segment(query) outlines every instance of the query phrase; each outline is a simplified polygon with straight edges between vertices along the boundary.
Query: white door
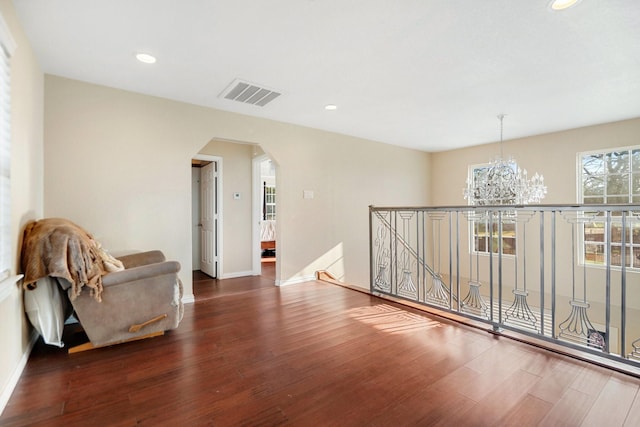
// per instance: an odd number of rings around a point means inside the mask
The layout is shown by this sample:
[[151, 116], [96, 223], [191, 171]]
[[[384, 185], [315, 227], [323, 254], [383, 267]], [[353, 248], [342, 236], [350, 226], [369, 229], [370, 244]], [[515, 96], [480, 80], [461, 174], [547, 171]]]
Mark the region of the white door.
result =
[[200, 218], [201, 252], [201, 263], [200, 267], [201, 271], [212, 277], [217, 277], [217, 253], [216, 230], [217, 212], [216, 199], [217, 162], [213, 162], [201, 168], [200, 207], [201, 213]]

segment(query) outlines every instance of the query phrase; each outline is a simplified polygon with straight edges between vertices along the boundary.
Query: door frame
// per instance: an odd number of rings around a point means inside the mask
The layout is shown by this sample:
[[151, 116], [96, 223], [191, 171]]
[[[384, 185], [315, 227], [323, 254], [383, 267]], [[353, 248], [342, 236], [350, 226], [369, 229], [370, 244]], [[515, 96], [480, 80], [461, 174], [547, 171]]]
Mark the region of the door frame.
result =
[[[223, 158], [219, 156], [208, 155], [204, 154], [195, 154], [192, 158], [196, 160], [201, 160], [215, 162], [217, 163], [217, 177], [215, 187], [216, 197], [211, 199], [212, 203], [216, 203], [212, 207], [212, 211], [217, 213], [216, 230], [216, 238], [212, 245], [215, 251], [217, 264], [216, 268], [217, 278], [223, 277], [223, 231], [223, 199], [222, 195], [223, 169]], [[215, 206], [217, 206], [217, 211], [215, 210]]]
[[[262, 205], [261, 200], [263, 188], [261, 177], [261, 163], [266, 160], [273, 160], [269, 155], [263, 154], [252, 159], [252, 215], [253, 227], [252, 232], [253, 238], [252, 261], [253, 275], [261, 275], [262, 269], [261, 254], [262, 256], [261, 243], [261, 229], [260, 224], [262, 220]], [[276, 249], [276, 266], [279, 259], [279, 253]], [[276, 222], [276, 234], [278, 228]], [[277, 207], [275, 212], [278, 212]], [[276, 276], [278, 275], [276, 270]], [[277, 184], [277, 175], [276, 182]]]
[[253, 225], [252, 230], [252, 265], [253, 275], [261, 275], [262, 270], [261, 261], [260, 235], [261, 209], [261, 162], [270, 158], [265, 154], [252, 158], [252, 221]]

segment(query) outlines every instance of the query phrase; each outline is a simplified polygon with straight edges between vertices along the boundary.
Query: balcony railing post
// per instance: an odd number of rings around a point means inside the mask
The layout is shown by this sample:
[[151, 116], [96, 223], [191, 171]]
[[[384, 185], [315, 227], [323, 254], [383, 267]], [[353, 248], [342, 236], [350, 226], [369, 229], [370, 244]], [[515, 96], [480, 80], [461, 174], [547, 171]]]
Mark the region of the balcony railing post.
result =
[[452, 282], [453, 274], [452, 253], [453, 249], [452, 236], [452, 218], [453, 212], [450, 212], [449, 215], [449, 278], [448, 282], [449, 296], [449, 308], [452, 309], [453, 307]]
[[551, 336], [555, 339], [557, 338], [556, 323], [556, 275], [556, 226], [557, 212], [552, 210], [551, 215]]
[[494, 318], [493, 310], [494, 306], [494, 270], [493, 265], [494, 261], [493, 252], [493, 221], [494, 211], [488, 209], [487, 213], [488, 217], [488, 241], [489, 275], [489, 319], [493, 324]]
[[503, 215], [503, 211], [499, 209], [498, 214], [498, 296], [497, 300], [498, 310], [498, 328], [502, 327], [502, 314], [503, 282]]
[[390, 279], [391, 283], [390, 289], [393, 295], [397, 294], [397, 288], [398, 278], [397, 274], [398, 253], [397, 251], [398, 245], [397, 214], [397, 211], [393, 210], [393, 216], [390, 215], [390, 221], [392, 225], [392, 233], [393, 238], [392, 240], [393, 244], [392, 248], [391, 255], [392, 262], [390, 263], [391, 269]]
[[545, 257], [544, 220], [545, 220], [544, 211], [538, 211], [539, 215], [540, 229], [540, 240], [539, 244], [540, 252], [540, 267], [539, 271], [540, 277], [540, 288], [539, 286], [540, 294], [540, 331], [541, 335], [545, 335], [545, 318], [544, 314], [545, 300], [545, 282], [544, 278], [545, 272]]
[[[417, 300], [420, 302], [424, 302], [424, 292], [426, 285], [426, 269], [419, 262], [417, 268], [419, 277], [418, 284], [418, 291]], [[426, 245], [425, 215], [424, 209], [417, 214], [421, 213], [421, 219], [417, 224], [422, 224], [422, 228], [421, 239], [419, 236], [418, 245], [422, 244], [422, 259], [425, 263], [427, 258]], [[423, 274], [420, 277], [420, 272]], [[420, 233], [417, 234], [420, 236]]]
[[[625, 357], [626, 351], [626, 342], [625, 338], [626, 334], [626, 231], [627, 225], [626, 216], [627, 212], [622, 210], [621, 222], [622, 220], [621, 253], [622, 260], [621, 265], [621, 304], [620, 311], [621, 315], [620, 324], [621, 330], [620, 353], [621, 357]], [[607, 351], [609, 351], [608, 342], [607, 340]], [[609, 319], [607, 319], [607, 326], [609, 326]], [[607, 329], [607, 336], [609, 336], [609, 330]], [[633, 257], [629, 258], [633, 263]], [[631, 256], [634, 254], [631, 251]]]
[[372, 205], [369, 205], [369, 292], [373, 293], [374, 289], [373, 284], [375, 280], [375, 275], [373, 271], [375, 267], [373, 257], [373, 207]]
[[[609, 256], [606, 264], [605, 293], [605, 338], [603, 352], [610, 353], [610, 344], [611, 336], [610, 331], [611, 309], [611, 257]], [[611, 223], [612, 225], [611, 211], [606, 211], [606, 229], [610, 231], [606, 234], [606, 245], [609, 249], [609, 254], [611, 254]], [[624, 235], [625, 231], [623, 226], [622, 235], [621, 239], [622, 243], [621, 252], [621, 263], [623, 270], [626, 263], [624, 253]]]
[[460, 293], [460, 236], [459, 211], [456, 211], [456, 226], [455, 224], [456, 230], [456, 293], [457, 297], [456, 302], [456, 308], [459, 312], [461, 309], [460, 302], [461, 304]]

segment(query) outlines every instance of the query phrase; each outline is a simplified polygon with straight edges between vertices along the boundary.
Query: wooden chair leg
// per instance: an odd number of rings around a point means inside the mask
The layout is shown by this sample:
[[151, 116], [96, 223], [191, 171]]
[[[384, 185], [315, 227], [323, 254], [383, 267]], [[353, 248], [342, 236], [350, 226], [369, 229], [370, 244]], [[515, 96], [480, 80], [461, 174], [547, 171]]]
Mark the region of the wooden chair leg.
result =
[[164, 335], [164, 331], [159, 331], [148, 334], [136, 337], [126, 340], [118, 342], [95, 346], [90, 342], [82, 344], [69, 348], [68, 353], [72, 354], [89, 350], [106, 347], [118, 344], [140, 340], [159, 336]]

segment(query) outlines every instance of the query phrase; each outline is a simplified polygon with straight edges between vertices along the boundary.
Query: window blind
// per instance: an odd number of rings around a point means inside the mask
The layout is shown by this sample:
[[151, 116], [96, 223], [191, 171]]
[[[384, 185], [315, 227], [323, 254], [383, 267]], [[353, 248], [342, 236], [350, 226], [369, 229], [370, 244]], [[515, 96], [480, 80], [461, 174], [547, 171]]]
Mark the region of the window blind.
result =
[[11, 272], [11, 244], [12, 240], [11, 229], [11, 118], [10, 113], [11, 109], [10, 58], [15, 48], [15, 43], [2, 16], [0, 14], [0, 280], [7, 278]]

